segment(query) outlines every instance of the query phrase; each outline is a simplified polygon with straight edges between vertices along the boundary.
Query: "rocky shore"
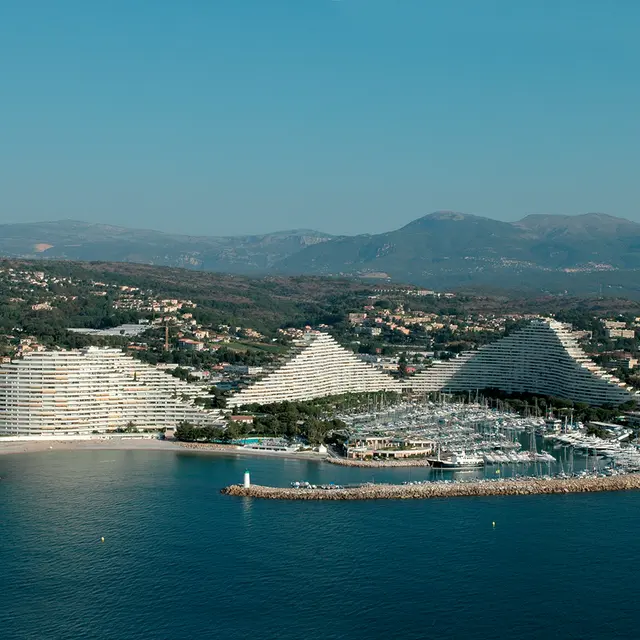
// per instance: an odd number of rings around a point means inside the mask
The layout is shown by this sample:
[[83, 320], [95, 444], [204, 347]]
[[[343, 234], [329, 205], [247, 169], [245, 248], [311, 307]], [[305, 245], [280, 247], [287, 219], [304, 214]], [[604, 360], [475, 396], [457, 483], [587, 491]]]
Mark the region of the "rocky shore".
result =
[[235, 445], [231, 445], [211, 443], [204, 443], [186, 442], [176, 441], [176, 444], [182, 448], [200, 451], [221, 451], [233, 453], [237, 451], [238, 447]]
[[401, 467], [429, 467], [430, 463], [425, 459], [388, 460], [377, 461], [371, 460], [348, 459], [346, 458], [326, 457], [325, 461], [332, 464], [351, 467], [378, 468]]
[[559, 494], [635, 490], [640, 489], [640, 474], [627, 474], [610, 477], [550, 478], [534, 478], [463, 482], [457, 483], [426, 482], [421, 484], [398, 485], [368, 484], [357, 487], [330, 489], [283, 488], [253, 485], [248, 488], [238, 485], [232, 485], [221, 490], [224, 495], [270, 499], [301, 500], [368, 500], [391, 499], [420, 499], [437, 498]]

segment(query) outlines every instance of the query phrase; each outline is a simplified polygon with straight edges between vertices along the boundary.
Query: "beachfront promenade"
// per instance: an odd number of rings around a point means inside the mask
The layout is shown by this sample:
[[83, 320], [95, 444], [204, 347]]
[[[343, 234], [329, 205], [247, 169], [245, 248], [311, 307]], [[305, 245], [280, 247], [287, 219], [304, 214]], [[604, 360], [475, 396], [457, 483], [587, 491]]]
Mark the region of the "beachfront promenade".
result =
[[232, 485], [221, 490], [224, 495], [270, 499], [301, 500], [356, 500], [411, 499], [528, 495], [582, 493], [631, 490], [640, 490], [640, 474], [626, 474], [606, 477], [544, 478], [526, 478], [495, 480], [484, 480], [465, 482], [426, 482], [419, 484], [396, 485], [384, 484], [367, 484], [355, 487], [329, 489], [311, 488], [283, 488], [254, 485], [246, 488], [241, 485]]

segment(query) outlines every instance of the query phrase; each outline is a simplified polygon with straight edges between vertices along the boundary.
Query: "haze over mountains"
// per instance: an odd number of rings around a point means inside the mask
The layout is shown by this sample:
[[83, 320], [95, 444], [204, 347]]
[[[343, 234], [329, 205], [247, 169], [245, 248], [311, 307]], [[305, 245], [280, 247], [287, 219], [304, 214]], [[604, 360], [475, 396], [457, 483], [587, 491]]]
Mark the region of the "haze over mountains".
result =
[[629, 275], [640, 268], [640, 224], [604, 214], [586, 214], [577, 216], [531, 215], [517, 222], [505, 222], [467, 214], [440, 211], [422, 217], [395, 231], [376, 235], [332, 236], [310, 230], [294, 230], [262, 235], [227, 237], [188, 236], [71, 221], [0, 225], [0, 255], [13, 257], [136, 262], [242, 274], [291, 274], [342, 275], [385, 278], [431, 287], [474, 285], [543, 289], [593, 281], [594, 272], [600, 285], [632, 287]]
[[315, 231], [297, 230], [258, 235], [220, 237], [184, 235], [67, 220], [51, 222], [0, 225], [0, 255], [13, 257], [130, 262], [188, 268], [202, 270], [249, 274], [266, 273], [282, 259], [316, 243], [328, 240], [331, 236]]

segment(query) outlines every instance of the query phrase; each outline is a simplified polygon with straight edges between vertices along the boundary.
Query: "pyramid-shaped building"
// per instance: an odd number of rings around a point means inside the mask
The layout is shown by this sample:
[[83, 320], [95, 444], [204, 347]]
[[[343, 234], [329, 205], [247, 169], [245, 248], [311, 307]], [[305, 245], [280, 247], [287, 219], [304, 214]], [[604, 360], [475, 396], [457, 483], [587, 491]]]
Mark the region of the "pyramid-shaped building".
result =
[[569, 326], [550, 319], [535, 319], [527, 326], [494, 343], [485, 346], [475, 352], [467, 352], [450, 361], [438, 363], [408, 381], [405, 385], [415, 393], [425, 393], [434, 391], [461, 392], [493, 388], [509, 393], [523, 392], [563, 398], [594, 405], [619, 405], [638, 398], [637, 392], [590, 360], [573, 337]]
[[250, 404], [268, 404], [289, 401], [303, 401], [315, 398], [341, 394], [386, 391], [402, 391], [399, 383], [391, 377], [359, 359], [356, 355], [340, 346], [329, 334], [318, 332], [309, 332], [300, 340], [296, 342], [291, 352], [277, 368], [230, 398], [227, 405], [234, 407]]
[[195, 398], [203, 391], [123, 353], [120, 349], [89, 347], [79, 350], [53, 350], [29, 353], [8, 363], [0, 364], [0, 435], [89, 435], [96, 432], [103, 433], [132, 424], [141, 429], [162, 429], [176, 426], [184, 420], [200, 426], [214, 424], [219, 418], [219, 412], [207, 412], [195, 404]]

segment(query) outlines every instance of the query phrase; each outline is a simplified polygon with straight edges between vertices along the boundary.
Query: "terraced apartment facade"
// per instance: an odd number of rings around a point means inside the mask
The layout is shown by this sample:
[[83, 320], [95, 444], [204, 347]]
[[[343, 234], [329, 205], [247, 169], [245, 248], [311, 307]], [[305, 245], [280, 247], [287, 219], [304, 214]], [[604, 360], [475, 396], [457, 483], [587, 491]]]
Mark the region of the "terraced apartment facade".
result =
[[227, 404], [234, 407], [250, 404], [268, 404], [286, 401], [302, 401], [320, 397], [353, 393], [385, 391], [402, 391], [397, 381], [359, 359], [356, 355], [340, 346], [329, 334], [318, 332], [310, 332], [297, 342], [288, 357], [274, 370], [230, 398]]
[[80, 350], [33, 352], [0, 367], [0, 434], [12, 435], [75, 434], [103, 433], [132, 424], [141, 429], [173, 427], [185, 420], [198, 425], [212, 424], [218, 416], [193, 405], [194, 387], [152, 366], [140, 362], [116, 349], [90, 347]]
[[414, 393], [424, 393], [436, 391], [457, 392], [473, 391], [492, 388], [509, 393], [523, 392], [564, 398], [593, 405], [619, 405], [639, 397], [637, 392], [599, 366], [586, 355], [572, 335], [570, 327], [552, 319], [535, 319], [527, 326], [496, 342], [485, 346], [474, 352], [467, 352], [450, 361], [435, 364], [406, 383], [406, 387]]

